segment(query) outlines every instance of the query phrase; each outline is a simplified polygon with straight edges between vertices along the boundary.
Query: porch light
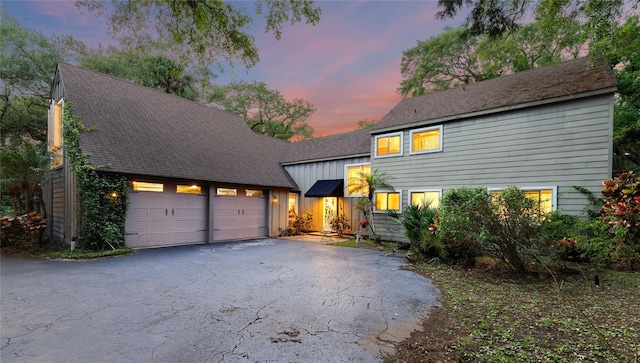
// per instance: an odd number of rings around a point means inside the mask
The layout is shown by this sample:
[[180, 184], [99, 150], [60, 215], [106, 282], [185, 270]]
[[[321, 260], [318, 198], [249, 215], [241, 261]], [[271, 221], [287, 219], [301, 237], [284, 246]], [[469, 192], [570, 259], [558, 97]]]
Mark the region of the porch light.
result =
[[278, 200], [277, 196], [274, 196], [272, 200], [272, 201], [274, 204], [278, 202]]

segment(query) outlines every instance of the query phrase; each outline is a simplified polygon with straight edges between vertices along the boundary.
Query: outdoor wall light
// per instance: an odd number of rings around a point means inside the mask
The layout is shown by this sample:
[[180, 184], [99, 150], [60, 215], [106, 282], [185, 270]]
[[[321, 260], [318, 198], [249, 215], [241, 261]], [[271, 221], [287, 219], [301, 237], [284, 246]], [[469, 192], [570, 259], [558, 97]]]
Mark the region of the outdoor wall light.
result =
[[274, 196], [272, 201], [274, 202], [272, 203], [277, 203], [278, 201], [278, 200], [277, 196]]

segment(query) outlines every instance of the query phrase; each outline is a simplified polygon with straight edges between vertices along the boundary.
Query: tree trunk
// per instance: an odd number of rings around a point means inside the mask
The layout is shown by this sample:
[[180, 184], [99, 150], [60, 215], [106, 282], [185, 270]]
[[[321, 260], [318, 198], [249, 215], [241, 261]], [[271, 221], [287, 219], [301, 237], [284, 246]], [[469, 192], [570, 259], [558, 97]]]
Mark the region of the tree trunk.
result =
[[35, 196], [38, 198], [39, 203], [41, 211], [41, 216], [42, 214], [43, 219], [47, 219], [47, 211], [45, 202], [44, 202], [42, 186], [41, 188], [40, 184], [36, 184], [33, 191]]
[[33, 199], [32, 191], [30, 187], [28, 182], [26, 180], [22, 182], [22, 191], [24, 196], [25, 204], [25, 212], [28, 213], [34, 210]]
[[22, 214], [21, 211], [21, 202], [20, 197], [22, 192], [21, 191], [21, 187], [17, 185], [14, 185], [9, 187], [9, 194], [12, 200], [13, 207], [15, 216], [16, 215], [18, 215]]

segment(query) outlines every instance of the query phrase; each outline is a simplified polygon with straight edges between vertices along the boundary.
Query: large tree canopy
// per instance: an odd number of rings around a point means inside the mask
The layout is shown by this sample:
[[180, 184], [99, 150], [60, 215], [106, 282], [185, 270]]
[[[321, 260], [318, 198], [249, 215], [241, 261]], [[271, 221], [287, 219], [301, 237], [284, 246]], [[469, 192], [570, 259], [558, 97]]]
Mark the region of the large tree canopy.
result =
[[66, 57], [63, 48], [57, 47], [52, 41], [41, 34], [25, 28], [13, 18], [7, 15], [5, 11], [0, 11], [0, 76], [0, 123], [1, 137], [0, 144], [4, 144], [7, 139], [13, 144], [20, 144], [23, 138], [40, 141], [46, 140], [46, 128], [48, 104], [52, 76], [57, 61]]
[[[548, 20], [554, 19], [556, 22], [562, 18], [575, 20], [579, 18], [586, 19], [590, 32], [597, 33], [601, 39], [609, 33], [611, 28], [621, 16], [626, 8], [636, 7], [640, 4], [640, 0], [511, 0], [507, 1], [501, 0], [438, 0], [438, 6], [440, 10], [435, 16], [441, 19], [446, 19], [454, 17], [465, 8], [471, 8], [466, 20], [466, 27], [474, 35], [483, 34], [495, 37], [514, 30], [527, 21], [527, 16], [542, 8], [547, 10], [546, 15]], [[554, 20], [546, 23], [553, 24]]]
[[251, 129], [255, 132], [290, 141], [309, 139], [313, 136], [313, 128], [306, 122], [315, 110], [312, 104], [305, 100], [297, 98], [289, 102], [279, 91], [268, 88], [264, 82], [235, 82], [226, 86], [218, 87], [212, 95], [210, 100], [225, 110], [243, 117]]
[[403, 52], [401, 67], [402, 80], [398, 92], [402, 95], [418, 96], [426, 93], [450, 88], [463, 84], [467, 84], [541, 66], [550, 65], [561, 61], [579, 56], [584, 44], [584, 40], [579, 22], [567, 23], [564, 28], [558, 30], [551, 35], [542, 29], [539, 23], [534, 22], [520, 27], [513, 32], [493, 37], [481, 34], [475, 36], [464, 27], [446, 28], [443, 32], [424, 41], [418, 41], [416, 46]]
[[[220, 64], [221, 59], [231, 64], [235, 60], [239, 60], [247, 67], [253, 66], [260, 59], [253, 36], [248, 33], [248, 26], [253, 20], [245, 8], [239, 7], [237, 3], [225, 2], [221, 0], [152, 0], [138, 1], [134, 0], [112, 1], [112, 9], [108, 8], [105, 0], [76, 0], [76, 6], [104, 16], [110, 10], [108, 22], [112, 36], [119, 41], [124, 49], [143, 48], [163, 49], [172, 54], [197, 64]], [[288, 23], [294, 24], [303, 21], [314, 25], [319, 21], [321, 9], [314, 6], [313, 0], [256, 0], [255, 13], [265, 17], [265, 32], [272, 32], [276, 39], [280, 39], [283, 24]]]

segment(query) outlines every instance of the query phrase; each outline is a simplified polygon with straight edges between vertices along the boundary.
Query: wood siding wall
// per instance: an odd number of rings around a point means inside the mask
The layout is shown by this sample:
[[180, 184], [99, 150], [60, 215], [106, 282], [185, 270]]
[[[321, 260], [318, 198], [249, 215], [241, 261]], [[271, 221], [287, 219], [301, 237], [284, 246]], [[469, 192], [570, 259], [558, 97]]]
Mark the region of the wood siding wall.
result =
[[[299, 214], [303, 214], [309, 212], [313, 213], [313, 229], [317, 231], [322, 230], [322, 198], [305, 198], [304, 194], [319, 180], [344, 179], [344, 171], [345, 165], [353, 164], [370, 163], [370, 157], [358, 157], [338, 160], [314, 162], [291, 165], [286, 165], [285, 168], [299, 187], [300, 191], [298, 209]], [[343, 205], [343, 210], [338, 211], [345, 214], [349, 219], [353, 231], [357, 230], [358, 221], [363, 218], [361, 212], [356, 209], [356, 204], [357, 198], [346, 198], [339, 198], [339, 207]]]
[[[530, 108], [445, 123], [443, 133], [443, 152], [409, 155], [410, 145], [409, 129], [403, 131], [403, 156], [372, 159], [372, 168], [381, 170], [393, 178], [388, 181], [398, 190], [402, 190], [402, 204], [407, 205], [409, 189], [443, 189], [443, 196], [450, 189], [463, 186], [475, 187], [500, 188], [512, 185], [524, 187], [557, 186], [557, 208], [568, 214], [579, 215], [588, 204], [587, 199], [572, 186], [583, 186], [598, 197], [602, 180], [610, 177], [612, 165], [612, 143], [613, 97], [608, 95], [544, 106]], [[383, 214], [377, 214], [377, 232], [381, 234], [383, 239], [402, 240], [402, 234], [394, 231], [395, 223]]]

